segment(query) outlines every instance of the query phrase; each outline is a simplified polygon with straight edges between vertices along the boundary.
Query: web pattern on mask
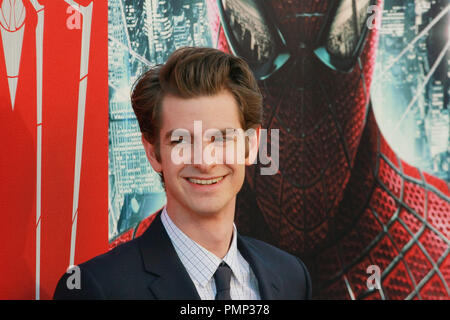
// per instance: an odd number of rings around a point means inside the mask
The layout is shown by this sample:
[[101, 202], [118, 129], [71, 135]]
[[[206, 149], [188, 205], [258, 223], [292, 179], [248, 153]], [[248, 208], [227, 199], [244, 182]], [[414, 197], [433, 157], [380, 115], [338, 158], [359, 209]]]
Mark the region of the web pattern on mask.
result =
[[[356, 65], [356, 77], [323, 79], [321, 96], [331, 95], [331, 90], [344, 92], [346, 97], [333, 104], [334, 113], [330, 111], [322, 122], [308, 123], [302, 118], [303, 124], [312, 128], [306, 136], [296, 137], [302, 140], [310, 139], [307, 162], [297, 155], [298, 149], [287, 148], [286, 141], [280, 141], [280, 173], [265, 180], [258, 176], [258, 167], [248, 168], [246, 181], [238, 199], [236, 217], [239, 232], [264, 240], [301, 258], [307, 265], [312, 276], [313, 297], [320, 299], [450, 299], [450, 190], [444, 182], [405, 163], [391, 149], [380, 132], [371, 109], [368, 92], [373, 69], [376, 38], [373, 34]], [[297, 120], [299, 115], [279, 106], [299, 104], [298, 96], [289, 94], [289, 90], [294, 91], [292, 78], [283, 73], [276, 84], [261, 83], [265, 100], [265, 127], [269, 127], [271, 115]], [[326, 6], [321, 1], [290, 1], [279, 5], [290, 14], [289, 19], [310, 19], [303, 29], [305, 33], [315, 34]], [[137, 227], [118, 238], [111, 246], [127, 241], [141, 234], [155, 217], [151, 215]], [[377, 265], [381, 270], [380, 289], [369, 289], [367, 267]], [[216, 18], [211, 28], [218, 33], [218, 47], [225, 51], [231, 52]], [[337, 163], [338, 172], [319, 171], [312, 164], [319, 162], [328, 164]], [[279, 122], [272, 126], [280, 128], [280, 135], [294, 135], [293, 127]], [[304, 173], [306, 183], [286, 186], [296, 172]], [[323, 136], [331, 137], [336, 150], [327, 150]], [[283, 174], [283, 166], [291, 166], [292, 170]], [[278, 17], [287, 15], [278, 10]], [[314, 181], [308, 177], [320, 176]], [[320, 79], [320, 69], [315, 76]], [[296, 36], [303, 36], [297, 31]]]
[[[344, 78], [331, 74], [333, 84], [327, 87], [326, 83], [330, 81], [318, 67], [316, 74], [326, 88], [319, 94], [335, 98], [331, 103], [333, 110], [340, 111], [330, 115], [328, 125], [324, 125], [319, 121], [307, 124], [308, 114], [301, 115], [302, 125], [315, 129], [310, 132], [310, 136], [295, 136], [291, 139], [311, 140], [309, 152], [298, 153], [284, 147], [280, 137], [280, 173], [276, 176], [261, 180], [257, 168], [248, 170], [248, 178], [238, 202], [237, 221], [241, 231], [267, 241], [302, 258], [309, 268], [313, 281], [314, 297], [324, 299], [448, 299], [450, 295], [450, 192], [446, 183], [403, 162], [391, 149], [380, 133], [370, 106], [369, 91], [374, 62], [374, 49], [376, 45], [376, 35], [372, 33], [353, 73], [360, 79], [355, 83], [352, 77]], [[265, 90], [266, 112], [270, 116], [285, 113], [284, 119], [296, 119], [301, 108], [289, 108], [308, 101], [301, 101], [305, 95], [289, 94], [295, 91], [295, 73], [285, 74], [269, 85], [262, 83], [261, 87]], [[368, 276], [367, 267], [377, 265], [381, 270], [380, 289], [369, 289], [367, 283]], [[290, 182], [297, 171], [306, 176], [305, 183], [295, 185]], [[325, 163], [329, 165], [335, 161], [334, 172], [330, 173], [322, 166], [322, 171], [317, 170], [315, 163]], [[279, 120], [280, 135], [293, 135], [291, 126], [287, 127]], [[339, 146], [335, 152], [325, 149], [328, 137]], [[278, 16], [285, 17], [287, 12], [309, 12], [300, 10], [294, 5]], [[347, 99], [336, 99], [332, 89], [347, 94]], [[314, 22], [311, 17], [306, 30], [314, 35]], [[363, 104], [367, 111], [362, 122], [358, 119]], [[365, 125], [362, 135], [358, 127], [359, 122]], [[294, 168], [286, 175], [284, 165]], [[329, 135], [320, 131], [322, 126], [329, 131]], [[303, 9], [312, 11], [313, 3]], [[341, 136], [341, 140], [332, 140], [336, 136]], [[338, 189], [345, 190], [339, 197]], [[286, 72], [294, 72], [294, 66]], [[270, 125], [272, 120], [266, 121], [265, 125]], [[315, 181], [309, 178], [319, 176]]]

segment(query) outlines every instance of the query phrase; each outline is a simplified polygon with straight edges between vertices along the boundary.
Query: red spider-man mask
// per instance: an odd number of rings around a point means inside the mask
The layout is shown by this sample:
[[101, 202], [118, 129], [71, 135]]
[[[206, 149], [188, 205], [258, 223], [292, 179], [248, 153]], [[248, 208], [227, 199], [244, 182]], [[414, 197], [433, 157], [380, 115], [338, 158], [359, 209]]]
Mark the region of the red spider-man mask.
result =
[[369, 90], [374, 65], [377, 36], [374, 18], [380, 3], [374, 0], [360, 0], [324, 1], [318, 0], [294, 1], [220, 0], [216, 4], [223, 32], [219, 33], [219, 49], [232, 52], [242, 57], [248, 62], [258, 79], [264, 98], [264, 129], [279, 129], [279, 173], [269, 176], [260, 174], [260, 164], [249, 169], [246, 177], [254, 192], [258, 206], [272, 232], [281, 235], [295, 231], [296, 235], [281, 237], [287, 241], [298, 241], [304, 233], [323, 234], [321, 228], [327, 228], [325, 221], [335, 214], [349, 179], [369, 109]]

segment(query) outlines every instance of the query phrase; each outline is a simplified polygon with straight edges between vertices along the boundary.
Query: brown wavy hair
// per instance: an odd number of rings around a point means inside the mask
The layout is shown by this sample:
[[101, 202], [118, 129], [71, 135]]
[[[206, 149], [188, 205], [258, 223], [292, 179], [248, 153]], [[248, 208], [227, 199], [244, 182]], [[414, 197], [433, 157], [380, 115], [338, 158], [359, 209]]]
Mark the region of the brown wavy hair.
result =
[[241, 58], [213, 48], [201, 47], [182, 47], [173, 52], [165, 64], [154, 66], [140, 76], [134, 84], [131, 95], [131, 104], [138, 121], [140, 130], [147, 141], [155, 146], [156, 157], [160, 162], [160, 154], [159, 150], [160, 144], [159, 137], [161, 126], [162, 102], [165, 95], [172, 95], [181, 98], [191, 98], [201, 96], [211, 96], [217, 94], [223, 90], [228, 90], [235, 98], [239, 107], [240, 121], [244, 130], [255, 128], [262, 123], [262, 96], [256, 80], [247, 63]]

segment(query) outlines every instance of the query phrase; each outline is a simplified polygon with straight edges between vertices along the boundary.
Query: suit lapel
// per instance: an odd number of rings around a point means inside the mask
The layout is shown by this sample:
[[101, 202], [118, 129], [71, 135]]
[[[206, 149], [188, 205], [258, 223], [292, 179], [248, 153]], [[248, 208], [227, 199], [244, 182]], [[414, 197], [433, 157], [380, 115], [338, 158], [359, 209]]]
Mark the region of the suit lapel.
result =
[[149, 289], [157, 299], [172, 300], [199, 300], [200, 298], [194, 284], [191, 279], [185, 268], [180, 260], [162, 223], [160, 217], [161, 211], [145, 232], [139, 239], [139, 244], [144, 264], [145, 270], [154, 276], [154, 279], [149, 286]]
[[[154, 278], [149, 285], [149, 289], [157, 299], [166, 300], [200, 300], [200, 298], [194, 284], [179, 258], [163, 225], [160, 218], [161, 212], [159, 212], [154, 220], [145, 232], [139, 239], [139, 245], [145, 269]], [[239, 251], [249, 264], [254, 272], [258, 282], [261, 299], [266, 300], [278, 299], [282, 286], [281, 278], [273, 271], [267, 261], [264, 260], [256, 247], [238, 233], [237, 237], [238, 247]]]
[[277, 300], [282, 289], [282, 284], [281, 279], [271, 268], [268, 262], [263, 259], [258, 251], [258, 249], [247, 240], [238, 234], [238, 239], [237, 237], [239, 251], [249, 264], [258, 280], [260, 295], [262, 300]]

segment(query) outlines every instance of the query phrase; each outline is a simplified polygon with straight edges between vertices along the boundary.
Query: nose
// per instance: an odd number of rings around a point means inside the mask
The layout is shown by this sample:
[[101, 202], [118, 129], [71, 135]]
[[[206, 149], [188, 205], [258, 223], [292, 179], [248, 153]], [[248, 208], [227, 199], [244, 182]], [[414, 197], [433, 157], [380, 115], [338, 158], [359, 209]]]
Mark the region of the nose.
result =
[[193, 165], [196, 170], [201, 173], [207, 173], [211, 171], [215, 165], [216, 164], [209, 164], [203, 161], [201, 163]]
[[215, 147], [213, 142], [206, 140], [198, 139], [194, 141], [193, 149], [194, 148], [193, 154], [192, 156], [193, 158], [191, 162], [196, 169], [200, 172], [205, 173], [210, 171], [217, 165], [218, 161]]

